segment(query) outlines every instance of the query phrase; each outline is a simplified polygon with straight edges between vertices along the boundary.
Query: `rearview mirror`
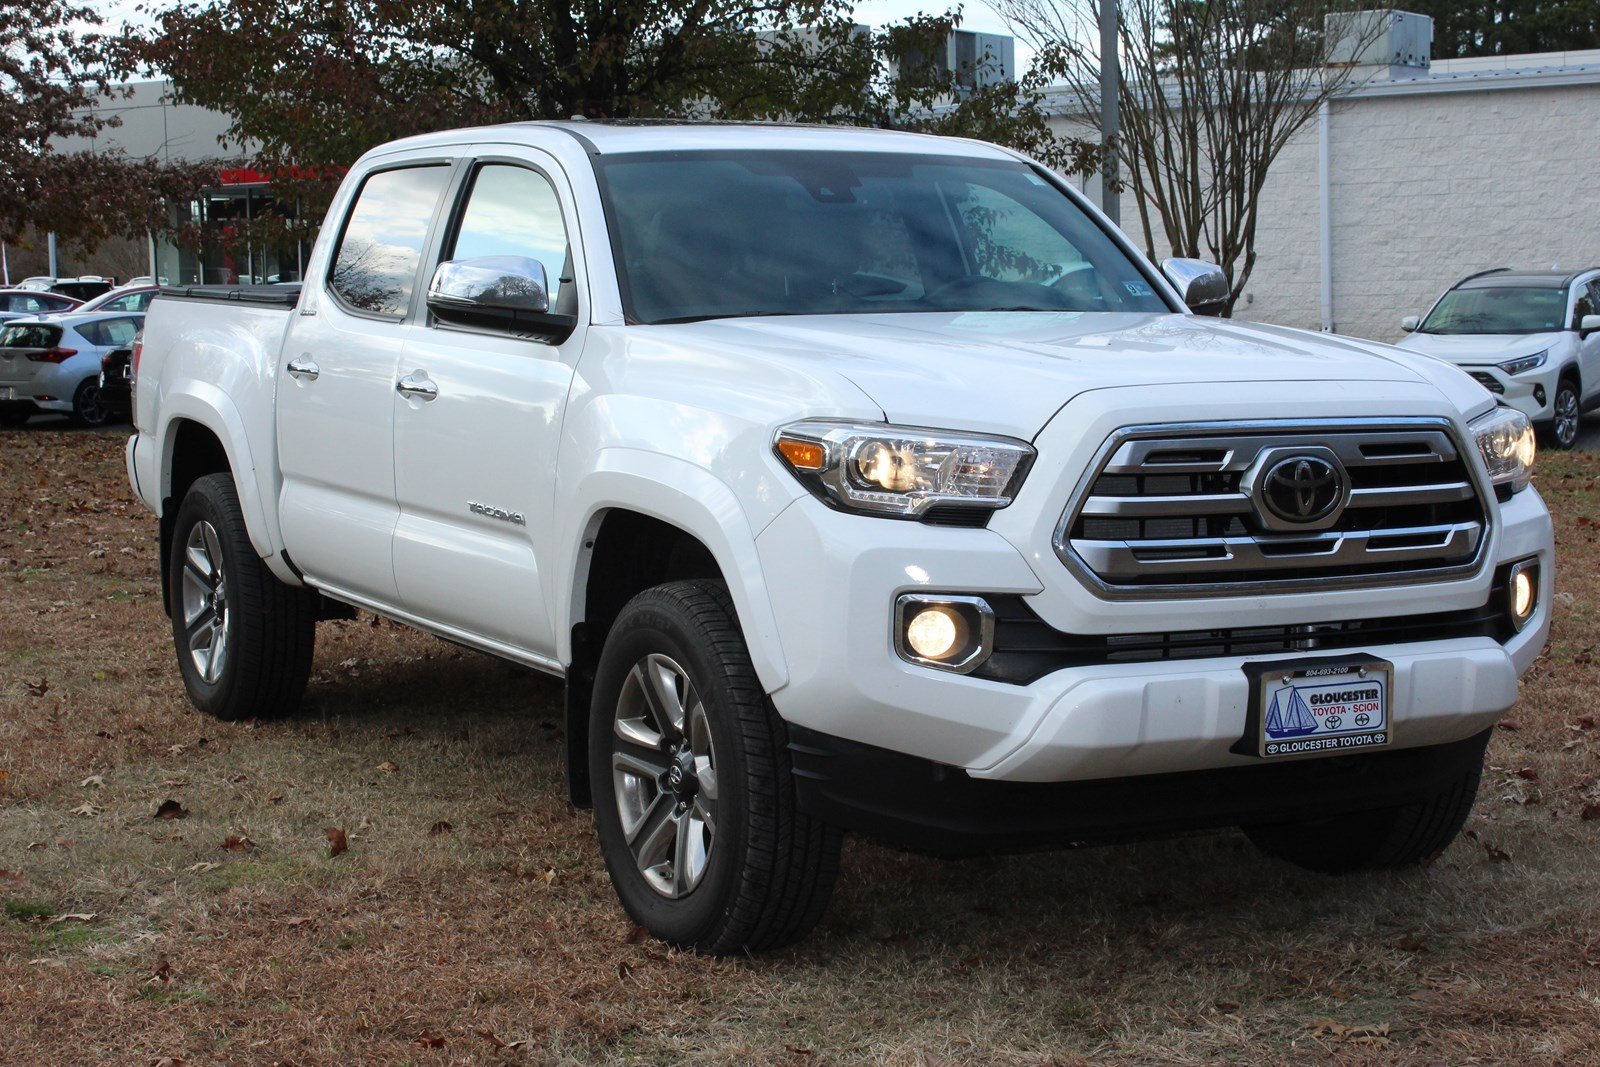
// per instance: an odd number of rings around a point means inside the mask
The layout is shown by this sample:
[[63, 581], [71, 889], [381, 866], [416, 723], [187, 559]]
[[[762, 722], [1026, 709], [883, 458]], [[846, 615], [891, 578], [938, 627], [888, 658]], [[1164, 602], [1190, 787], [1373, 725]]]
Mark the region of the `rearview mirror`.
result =
[[1600, 315], [1591, 314], [1582, 317], [1579, 324], [1579, 329], [1580, 337], [1587, 337], [1589, 334], [1600, 330]]
[[1402, 317], [1400, 324], [1402, 331], [1409, 333], [1417, 330], [1420, 325], [1420, 320], [1419, 316], [1413, 315]]
[[1203, 260], [1182, 258], [1169, 258], [1162, 262], [1161, 267], [1164, 274], [1176, 289], [1187, 306], [1200, 315], [1220, 315], [1226, 308], [1230, 290], [1230, 286], [1226, 276], [1218, 266]]
[[490, 256], [443, 262], [438, 266], [427, 293], [427, 307], [441, 321], [462, 325], [499, 328], [514, 333], [539, 337], [558, 343], [570, 335], [576, 324], [576, 316], [551, 313], [547, 277], [543, 264], [531, 258], [512, 256]]

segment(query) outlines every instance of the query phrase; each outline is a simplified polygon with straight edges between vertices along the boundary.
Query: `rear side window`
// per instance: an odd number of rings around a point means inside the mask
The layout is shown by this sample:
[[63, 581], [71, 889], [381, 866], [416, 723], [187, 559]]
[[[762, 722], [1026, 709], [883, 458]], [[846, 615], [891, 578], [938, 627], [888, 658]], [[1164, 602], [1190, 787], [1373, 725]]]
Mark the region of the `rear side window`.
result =
[[76, 331], [87, 341], [96, 347], [118, 346], [131, 343], [138, 331], [139, 325], [138, 321], [130, 318], [118, 318], [83, 323], [76, 326]]
[[0, 348], [39, 349], [54, 348], [58, 343], [62, 333], [61, 327], [41, 324], [10, 325], [0, 329]]
[[450, 173], [446, 166], [426, 166], [379, 172], [367, 177], [347, 218], [329, 277], [329, 286], [340, 299], [355, 309], [381, 316], [399, 318], [406, 313], [415, 285], [424, 242]]

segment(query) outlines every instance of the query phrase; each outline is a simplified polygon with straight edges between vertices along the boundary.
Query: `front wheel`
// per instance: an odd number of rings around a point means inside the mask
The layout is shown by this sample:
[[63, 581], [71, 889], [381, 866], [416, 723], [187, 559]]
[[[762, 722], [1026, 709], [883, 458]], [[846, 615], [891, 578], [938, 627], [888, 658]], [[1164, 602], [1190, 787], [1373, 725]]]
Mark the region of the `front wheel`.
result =
[[665, 941], [710, 955], [774, 949], [801, 939], [822, 916], [837, 873], [841, 833], [797, 811], [783, 724], [756, 679], [726, 588], [719, 582], [684, 580], [639, 593], [622, 611], [607, 636], [596, 675], [590, 725], [590, 767], [598, 838], [614, 886], [628, 915]]
[[310, 591], [284, 584], [270, 572], [250, 542], [233, 482], [225, 473], [197, 478], [184, 497], [176, 518], [170, 558], [169, 610], [180, 670], [190, 701], [201, 711], [227, 721], [283, 714], [296, 708], [309, 678], [315, 634], [316, 602]]
[[1558, 385], [1552, 408], [1553, 417], [1549, 435], [1551, 443], [1558, 449], [1565, 450], [1573, 448], [1578, 440], [1581, 424], [1581, 402], [1577, 385], [1570, 379], [1563, 379]]
[[1441, 853], [1458, 835], [1474, 803], [1482, 771], [1481, 755], [1475, 764], [1433, 795], [1411, 803], [1312, 821], [1246, 826], [1243, 831], [1261, 851], [1307, 869], [1332, 874], [1411, 867], [1429, 860]]

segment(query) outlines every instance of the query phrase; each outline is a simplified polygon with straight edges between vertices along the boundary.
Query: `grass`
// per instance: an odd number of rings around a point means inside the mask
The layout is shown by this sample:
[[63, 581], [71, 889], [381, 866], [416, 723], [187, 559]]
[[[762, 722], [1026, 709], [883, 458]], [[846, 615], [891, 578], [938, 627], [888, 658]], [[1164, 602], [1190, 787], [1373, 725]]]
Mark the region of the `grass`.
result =
[[[1264, 860], [1238, 834], [985, 861], [943, 862], [851, 841], [837, 895], [820, 930], [798, 949], [758, 959], [707, 961], [631, 940], [595, 849], [590, 821], [563, 798], [560, 688], [542, 677], [372, 618], [323, 625], [306, 709], [286, 722], [222, 724], [195, 716], [181, 694], [159, 599], [153, 525], [125, 488], [119, 432], [73, 433], [42, 422], [0, 435], [0, 1032], [0, 1062], [129, 1064], [179, 1056], [191, 1064], [594, 1063], [1282, 1063], [1596, 1062], [1600, 1052], [1600, 820], [1581, 817], [1600, 797], [1600, 731], [1592, 721], [1600, 632], [1600, 459], [1587, 453], [1543, 457], [1537, 483], [1557, 516], [1561, 594], [1552, 641], [1495, 741], [1470, 832], [1427, 870], [1349, 879], [1324, 878]], [[350, 849], [331, 858], [325, 828], [345, 829]], [[170, 798], [187, 817], [151, 817]], [[65, 913], [95, 914], [93, 922], [48, 922]]]

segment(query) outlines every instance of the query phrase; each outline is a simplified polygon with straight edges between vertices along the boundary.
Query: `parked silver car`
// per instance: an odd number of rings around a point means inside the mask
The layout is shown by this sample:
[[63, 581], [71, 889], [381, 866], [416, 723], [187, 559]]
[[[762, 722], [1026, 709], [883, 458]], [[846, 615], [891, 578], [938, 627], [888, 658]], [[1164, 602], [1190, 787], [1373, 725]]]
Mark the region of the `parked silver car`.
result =
[[78, 425], [95, 426], [106, 424], [111, 414], [101, 400], [99, 379], [103, 354], [131, 343], [142, 327], [144, 315], [112, 312], [15, 319], [0, 325], [0, 425], [19, 425], [38, 412], [57, 412], [69, 415]]
[[61, 294], [17, 288], [0, 288], [0, 322], [16, 318], [71, 312], [82, 303], [75, 298]]

